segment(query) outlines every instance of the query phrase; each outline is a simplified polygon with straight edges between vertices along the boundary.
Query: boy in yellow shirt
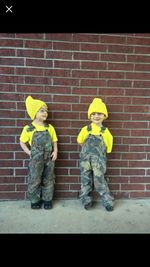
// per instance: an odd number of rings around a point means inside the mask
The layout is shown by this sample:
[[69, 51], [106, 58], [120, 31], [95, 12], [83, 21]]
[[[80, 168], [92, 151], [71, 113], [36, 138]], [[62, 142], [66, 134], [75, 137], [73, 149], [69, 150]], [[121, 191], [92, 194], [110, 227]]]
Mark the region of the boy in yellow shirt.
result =
[[92, 201], [91, 194], [93, 187], [94, 186], [96, 190], [100, 195], [104, 206], [107, 211], [113, 211], [113, 198], [110, 193], [107, 183], [104, 177], [106, 170], [106, 153], [110, 153], [112, 151], [113, 141], [113, 137], [109, 130], [102, 125], [103, 120], [108, 119], [108, 112], [106, 106], [102, 101], [102, 100], [98, 98], [94, 98], [94, 99], [90, 105], [88, 111], [88, 119], [91, 120], [91, 124], [82, 128], [77, 138], [77, 142], [82, 146], [80, 156], [80, 161], [81, 183], [81, 200], [83, 205], [85, 209], [89, 209], [92, 205]]
[[33, 121], [30, 125], [26, 125], [23, 129], [20, 138], [20, 144], [25, 153], [29, 155], [30, 159], [29, 165], [28, 186], [28, 196], [31, 202], [31, 209], [40, 209], [43, 201], [45, 209], [52, 209], [52, 201], [54, 190], [54, 165], [57, 158], [57, 151], [58, 153], [57, 143], [58, 139], [54, 128], [52, 125], [45, 122], [48, 116], [48, 108], [45, 102], [37, 99], [34, 99], [30, 96], [28, 96], [25, 103], [28, 115], [30, 116]]

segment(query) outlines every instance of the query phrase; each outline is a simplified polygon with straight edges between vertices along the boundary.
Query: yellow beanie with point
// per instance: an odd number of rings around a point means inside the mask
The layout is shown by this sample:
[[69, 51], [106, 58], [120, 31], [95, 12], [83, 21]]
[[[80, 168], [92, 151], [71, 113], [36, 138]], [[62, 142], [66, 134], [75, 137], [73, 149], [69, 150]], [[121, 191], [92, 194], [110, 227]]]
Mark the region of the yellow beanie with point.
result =
[[89, 106], [88, 111], [88, 119], [90, 119], [90, 117], [93, 112], [102, 113], [105, 115], [105, 119], [109, 118], [108, 117], [108, 112], [106, 106], [102, 100], [103, 99], [98, 98], [94, 98], [92, 102]]
[[28, 115], [30, 116], [32, 120], [34, 120], [37, 113], [42, 107], [45, 107], [47, 110], [48, 108], [45, 102], [42, 101], [37, 99], [34, 99], [30, 96], [27, 97], [25, 102]]

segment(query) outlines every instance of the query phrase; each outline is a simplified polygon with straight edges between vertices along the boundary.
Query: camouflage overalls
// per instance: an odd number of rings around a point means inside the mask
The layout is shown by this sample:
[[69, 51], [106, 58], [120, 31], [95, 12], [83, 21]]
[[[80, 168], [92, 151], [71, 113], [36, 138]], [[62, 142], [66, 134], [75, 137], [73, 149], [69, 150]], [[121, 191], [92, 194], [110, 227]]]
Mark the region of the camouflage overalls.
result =
[[[106, 181], [104, 177], [104, 175], [106, 171], [106, 149], [103, 138], [101, 135], [97, 136], [90, 134], [91, 129], [91, 125], [87, 126], [87, 128], [89, 132], [89, 135], [85, 141], [82, 147], [80, 155], [80, 160], [81, 182], [81, 195], [80, 195], [83, 206], [92, 202], [92, 199], [90, 194], [92, 191], [94, 186], [96, 191], [100, 194], [104, 206], [105, 208], [108, 204], [109, 205], [113, 206], [113, 198], [110, 194], [110, 192]], [[105, 131], [105, 127], [102, 127], [102, 132]]]
[[[45, 201], [51, 201], [53, 197], [54, 187], [54, 163], [51, 159], [52, 148], [52, 144], [50, 135], [48, 131], [48, 124], [45, 131], [35, 131], [32, 138], [31, 151], [31, 155], [29, 165], [28, 187], [28, 196], [32, 203], [34, 203], [39, 202], [41, 198]], [[31, 124], [28, 129], [28, 131], [32, 131], [35, 127]]]

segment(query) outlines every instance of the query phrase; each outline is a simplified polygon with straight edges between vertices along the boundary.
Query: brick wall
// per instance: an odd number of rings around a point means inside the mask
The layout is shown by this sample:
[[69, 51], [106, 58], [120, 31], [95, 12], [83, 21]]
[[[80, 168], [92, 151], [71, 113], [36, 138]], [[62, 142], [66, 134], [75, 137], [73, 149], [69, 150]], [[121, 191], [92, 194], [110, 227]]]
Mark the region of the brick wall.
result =
[[114, 143], [113, 152], [108, 155], [107, 171], [106, 176], [111, 190], [117, 198], [127, 198], [150, 197], [150, 80], [150, 34], [109, 34], [79, 33], [56, 34], [42, 33], [30, 34], [0, 33], [0, 40], [0, 199], [26, 199], [28, 158], [22, 150], [19, 144], [19, 136], [24, 125], [31, 122], [25, 110], [25, 99], [29, 94], [46, 102], [49, 107], [49, 122], [55, 127], [59, 140], [59, 154], [55, 170], [56, 175], [55, 192], [55, 198], [77, 198], [80, 190], [79, 167], [78, 162], [80, 149], [76, 142], [78, 130], [88, 123], [87, 116], [88, 105], [94, 97], [101, 97], [106, 104], [109, 112], [109, 119], [104, 123], [110, 130], [114, 136]]

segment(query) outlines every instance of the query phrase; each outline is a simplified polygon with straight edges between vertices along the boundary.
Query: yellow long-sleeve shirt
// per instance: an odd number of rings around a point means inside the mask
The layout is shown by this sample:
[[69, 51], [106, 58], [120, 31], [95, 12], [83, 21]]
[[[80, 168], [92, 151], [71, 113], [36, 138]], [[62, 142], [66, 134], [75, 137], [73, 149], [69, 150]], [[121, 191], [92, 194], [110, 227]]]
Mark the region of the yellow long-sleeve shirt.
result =
[[90, 134], [94, 135], [98, 135], [99, 136], [101, 134], [103, 138], [104, 142], [106, 146], [106, 152], [109, 153], [112, 151], [113, 143], [113, 137], [108, 128], [106, 128], [104, 132], [101, 131], [101, 127], [100, 127], [93, 123], [91, 123], [91, 130], [89, 131], [87, 130], [87, 126], [84, 126], [79, 133], [77, 137], [77, 141], [79, 144], [83, 144], [86, 139], [89, 135]]

